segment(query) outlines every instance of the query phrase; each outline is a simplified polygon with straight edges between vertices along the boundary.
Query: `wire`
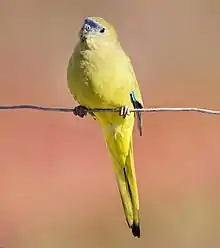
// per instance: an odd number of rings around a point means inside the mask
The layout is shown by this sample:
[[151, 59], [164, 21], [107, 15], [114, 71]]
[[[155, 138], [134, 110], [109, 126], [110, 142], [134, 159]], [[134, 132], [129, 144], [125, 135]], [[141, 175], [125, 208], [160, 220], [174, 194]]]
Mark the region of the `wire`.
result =
[[[220, 110], [213, 110], [202, 108], [143, 108], [141, 109], [130, 109], [130, 112], [197, 112], [207, 114], [220, 115]], [[66, 112], [71, 112], [73, 113], [74, 108], [53, 107], [47, 107], [32, 105], [12, 105], [10, 106], [0, 106], [0, 110], [8, 110], [27, 109], [31, 109], [41, 111], [47, 111]], [[104, 109], [100, 108], [95, 108], [91, 109], [88, 109], [89, 114], [90, 113], [101, 112], [120, 112], [120, 110], [118, 109], [112, 109], [108, 108]]]

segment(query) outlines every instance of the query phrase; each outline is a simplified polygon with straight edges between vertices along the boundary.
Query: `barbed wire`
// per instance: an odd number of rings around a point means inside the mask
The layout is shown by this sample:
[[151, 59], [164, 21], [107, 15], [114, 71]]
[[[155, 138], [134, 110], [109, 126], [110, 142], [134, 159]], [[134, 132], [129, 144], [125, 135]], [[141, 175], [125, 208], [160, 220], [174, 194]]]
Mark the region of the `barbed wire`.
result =
[[[142, 108], [140, 109], [130, 109], [130, 112], [197, 112], [205, 114], [220, 115], [220, 110], [214, 110], [202, 108]], [[54, 107], [47, 107], [32, 105], [12, 105], [10, 106], [0, 106], [0, 110], [8, 110], [27, 109], [31, 109], [39, 111], [47, 111], [66, 112], [71, 112], [73, 113], [74, 108]], [[93, 109], [88, 109], [89, 114], [90, 113], [101, 112], [120, 112], [120, 110], [118, 109], [104, 108], [106, 109], [100, 108], [91, 108]]]

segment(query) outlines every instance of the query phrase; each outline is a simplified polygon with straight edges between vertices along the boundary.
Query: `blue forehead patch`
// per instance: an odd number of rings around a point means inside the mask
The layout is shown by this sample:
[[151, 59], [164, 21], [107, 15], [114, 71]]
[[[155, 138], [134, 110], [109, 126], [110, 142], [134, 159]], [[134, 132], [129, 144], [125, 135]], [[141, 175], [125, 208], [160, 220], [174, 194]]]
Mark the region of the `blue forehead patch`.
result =
[[84, 22], [84, 26], [86, 24], [90, 26], [91, 28], [95, 29], [99, 29], [103, 28], [100, 24], [93, 20], [89, 18], [86, 18]]

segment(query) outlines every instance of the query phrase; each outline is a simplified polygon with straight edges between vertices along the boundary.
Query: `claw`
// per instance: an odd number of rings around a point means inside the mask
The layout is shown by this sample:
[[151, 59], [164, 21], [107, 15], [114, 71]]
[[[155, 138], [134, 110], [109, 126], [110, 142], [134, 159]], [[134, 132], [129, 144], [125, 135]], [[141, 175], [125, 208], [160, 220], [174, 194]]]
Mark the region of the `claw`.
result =
[[80, 105], [76, 107], [73, 109], [73, 111], [74, 115], [78, 116], [82, 118], [87, 115], [88, 111], [89, 110], [85, 107]]
[[120, 108], [120, 116], [123, 116], [124, 119], [128, 114], [129, 117], [130, 113], [130, 110], [128, 106], [124, 106]]

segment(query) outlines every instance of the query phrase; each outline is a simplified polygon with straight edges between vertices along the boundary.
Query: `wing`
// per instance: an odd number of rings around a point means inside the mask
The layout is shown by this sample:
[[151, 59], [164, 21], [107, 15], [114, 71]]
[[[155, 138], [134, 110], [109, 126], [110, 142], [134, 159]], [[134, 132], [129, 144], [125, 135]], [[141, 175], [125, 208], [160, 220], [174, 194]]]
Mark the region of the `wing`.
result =
[[[143, 108], [143, 102], [142, 97], [140, 91], [140, 90], [133, 67], [132, 66], [130, 61], [130, 70], [133, 75], [134, 81], [134, 88], [130, 94], [130, 98], [132, 102], [134, 109], [139, 109]], [[135, 115], [137, 119], [137, 123], [140, 135], [141, 137], [143, 133], [142, 127], [142, 124], [143, 120], [141, 112], [135, 112]]]
[[[130, 95], [130, 97], [134, 107], [134, 109], [139, 109], [143, 108], [142, 104], [136, 99], [136, 96], [134, 91], [132, 91]], [[142, 116], [141, 112], [135, 112], [135, 115], [137, 119], [137, 120], [138, 127], [139, 131], [141, 137], [143, 133], [142, 128]]]

